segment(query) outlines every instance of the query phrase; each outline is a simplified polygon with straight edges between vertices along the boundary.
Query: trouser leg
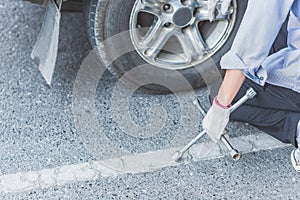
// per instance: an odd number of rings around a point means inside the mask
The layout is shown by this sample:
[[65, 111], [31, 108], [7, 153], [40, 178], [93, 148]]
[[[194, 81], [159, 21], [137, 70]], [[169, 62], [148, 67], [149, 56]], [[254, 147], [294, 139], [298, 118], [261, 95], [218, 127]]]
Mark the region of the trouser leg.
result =
[[290, 143], [297, 147], [296, 136], [296, 132], [298, 123], [300, 119], [300, 94], [294, 91], [284, 88], [267, 84], [263, 87], [260, 86], [248, 79], [246, 79], [241, 88], [239, 92], [234, 100], [234, 102], [241, 98], [245, 93], [248, 88], [252, 87], [258, 93], [256, 97], [248, 101], [234, 112], [230, 115], [232, 120], [246, 122], [271, 135], [276, 138], [285, 143]]

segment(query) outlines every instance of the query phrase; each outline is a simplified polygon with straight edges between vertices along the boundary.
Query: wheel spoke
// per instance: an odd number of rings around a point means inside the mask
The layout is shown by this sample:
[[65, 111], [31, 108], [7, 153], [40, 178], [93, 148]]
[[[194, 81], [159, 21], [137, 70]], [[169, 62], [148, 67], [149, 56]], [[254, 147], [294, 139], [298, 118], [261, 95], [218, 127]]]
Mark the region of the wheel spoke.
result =
[[141, 43], [142, 41], [142, 46], [148, 46], [153, 39], [157, 37], [158, 37], [159, 33], [163, 27], [162, 21], [159, 18], [155, 23], [151, 25], [151, 26], [144, 37], [142, 38]]
[[141, 0], [141, 1], [143, 4], [154, 5], [154, 4], [161, 5], [165, 4], [166, 0]]
[[160, 17], [162, 15], [162, 11], [161, 10], [164, 4], [163, 1], [157, 0], [141, 0], [142, 6], [140, 7], [140, 11], [146, 12], [157, 16], [158, 17]]
[[169, 28], [160, 28], [156, 35], [154, 35], [153, 39], [146, 44], [145, 42], [144, 44], [146, 47], [145, 55], [150, 59], [154, 61], [164, 46], [173, 34], [173, 29]]
[[187, 62], [191, 62], [196, 59], [203, 56], [207, 51], [207, 46], [197, 27], [195, 26], [191, 26], [187, 28], [186, 28], [183, 33], [181, 33], [177, 34], [177, 37], [183, 49], [185, 56]]
[[[199, 8], [195, 14], [196, 21], [198, 22], [205, 21], [209, 21], [209, 18], [207, 5], [207, 1], [202, 1], [198, 2], [193, 3]], [[217, 5], [216, 6], [217, 11], [218, 9], [218, 14], [215, 18], [215, 21], [220, 20], [228, 20], [229, 16], [230, 15], [223, 15], [221, 12], [221, 4], [219, 1]]]
[[209, 21], [209, 16], [207, 11], [206, 10], [204, 11], [200, 9], [198, 9], [197, 13], [196, 11], [195, 20], [198, 22], [205, 21]]
[[223, 15], [220, 11], [219, 14], [215, 17], [215, 21], [230, 21], [230, 15], [229, 14], [227, 15]]
[[198, 55], [202, 55], [206, 53], [208, 49], [208, 46], [202, 36], [196, 24], [185, 29], [185, 33], [187, 38], [189, 38], [189, 39], [193, 45], [194, 49], [194, 50], [197, 54]]
[[208, 3], [207, 0], [192, 0], [191, 3], [191, 4], [194, 8], [198, 8], [196, 7], [201, 8], [203, 7], [206, 8]]
[[185, 61], [188, 63], [192, 62], [192, 60], [196, 58], [198, 53], [196, 51], [194, 47], [194, 46], [193, 42], [189, 36], [181, 32], [175, 35], [177, 36], [177, 37], [183, 49], [183, 50], [185, 57]]

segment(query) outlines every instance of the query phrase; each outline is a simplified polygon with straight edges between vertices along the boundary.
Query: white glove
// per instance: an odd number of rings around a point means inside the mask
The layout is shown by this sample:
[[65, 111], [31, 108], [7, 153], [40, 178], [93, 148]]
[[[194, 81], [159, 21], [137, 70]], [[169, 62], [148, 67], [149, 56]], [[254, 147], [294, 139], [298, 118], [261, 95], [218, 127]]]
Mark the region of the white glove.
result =
[[[208, 5], [207, 3], [208, 9], [208, 16], [211, 23], [215, 18], [215, 11], [217, 3], [220, 0], [208, 0]], [[224, 15], [226, 15], [228, 11], [228, 9], [231, 3], [231, 0], [223, 0], [221, 6], [221, 13]]]
[[229, 120], [229, 114], [230, 116], [229, 108], [230, 106], [225, 107], [225, 106], [220, 105], [217, 100], [217, 98], [216, 97], [212, 105], [202, 122], [202, 126], [207, 132], [207, 133], [212, 140], [215, 141], [219, 140], [223, 134], [226, 126], [228, 124]]

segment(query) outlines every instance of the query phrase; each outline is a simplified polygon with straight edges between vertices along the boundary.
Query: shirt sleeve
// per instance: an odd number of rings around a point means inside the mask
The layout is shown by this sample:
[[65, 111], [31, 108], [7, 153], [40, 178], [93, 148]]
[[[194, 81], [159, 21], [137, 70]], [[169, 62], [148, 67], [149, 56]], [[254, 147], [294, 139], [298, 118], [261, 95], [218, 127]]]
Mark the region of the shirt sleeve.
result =
[[242, 70], [246, 76], [260, 85], [264, 85], [267, 79], [267, 70], [261, 65], [268, 55], [273, 43], [275, 40], [282, 26], [288, 15], [293, 4], [294, 0], [274, 0], [270, 1], [262, 0], [249, 0], [247, 8], [231, 48], [221, 59], [220, 65], [222, 69], [238, 69]]

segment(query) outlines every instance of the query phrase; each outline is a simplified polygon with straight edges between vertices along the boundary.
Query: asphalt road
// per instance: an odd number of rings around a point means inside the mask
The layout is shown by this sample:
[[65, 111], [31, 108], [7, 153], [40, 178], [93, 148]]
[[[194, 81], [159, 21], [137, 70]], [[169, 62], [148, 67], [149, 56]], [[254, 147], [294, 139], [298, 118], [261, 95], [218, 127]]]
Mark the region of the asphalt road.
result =
[[[74, 87], [82, 61], [90, 53], [90, 48], [84, 28], [84, 22], [81, 13], [63, 13], [61, 27], [61, 35], [58, 58], [52, 86], [47, 86], [39, 71], [31, 61], [30, 54], [41, 25], [44, 9], [34, 5], [16, 0], [8, 1], [0, 0], [0, 105], [0, 175], [13, 174], [88, 162], [101, 159], [89, 149], [85, 139], [77, 129], [73, 111]], [[211, 159], [174, 166], [165, 167], [148, 173], [126, 174], [99, 178], [87, 181], [76, 181], [67, 184], [35, 189], [30, 191], [0, 194], [0, 199], [300, 199], [300, 186], [299, 175], [293, 171], [289, 158], [292, 147], [283, 147], [245, 154], [240, 161], [234, 162], [226, 158]], [[149, 120], [149, 108], [158, 104], [164, 106], [167, 113], [165, 126], [153, 137], [147, 139], [125, 134], [112, 119], [110, 105], [111, 96], [117, 80], [109, 72], [105, 72], [97, 86], [95, 102], [96, 114], [104, 133], [112, 142], [113, 146], [117, 146], [128, 153], [142, 153], [182, 145], [197, 133], [184, 129], [180, 119], [180, 112], [194, 128], [199, 129], [200, 115], [195, 118], [190, 118], [181, 111], [175, 95], [156, 95], [137, 91], [130, 101], [130, 115], [135, 123], [141, 125]], [[237, 123], [232, 123], [229, 129], [233, 137], [259, 133], [255, 128]], [[207, 105], [206, 89], [195, 91]], [[181, 94], [188, 103], [193, 93]], [[183, 130], [184, 134], [180, 139], [176, 139], [174, 135]], [[99, 146], [99, 151], [110, 152], [109, 148]], [[154, 123], [162, 120], [158, 118]]]

